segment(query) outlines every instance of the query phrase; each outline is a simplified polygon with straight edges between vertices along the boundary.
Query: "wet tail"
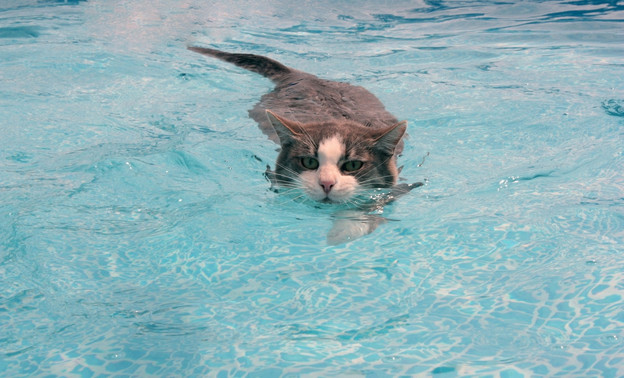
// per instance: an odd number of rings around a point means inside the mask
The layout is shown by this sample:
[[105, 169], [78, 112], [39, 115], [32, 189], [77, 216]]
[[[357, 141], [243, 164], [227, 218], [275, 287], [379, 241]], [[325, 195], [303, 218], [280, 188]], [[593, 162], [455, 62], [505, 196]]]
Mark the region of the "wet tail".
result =
[[276, 61], [266, 57], [258, 55], [238, 53], [230, 53], [221, 51], [214, 49], [191, 46], [188, 49], [202, 54], [214, 57], [233, 64], [240, 67], [262, 75], [276, 82], [282, 77], [292, 71], [290, 68]]

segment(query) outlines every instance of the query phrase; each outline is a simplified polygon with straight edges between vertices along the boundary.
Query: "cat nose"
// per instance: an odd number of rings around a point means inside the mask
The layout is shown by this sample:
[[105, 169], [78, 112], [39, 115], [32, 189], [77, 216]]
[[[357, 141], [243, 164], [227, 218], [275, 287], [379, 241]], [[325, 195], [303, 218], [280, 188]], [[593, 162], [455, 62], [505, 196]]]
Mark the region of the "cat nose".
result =
[[325, 181], [320, 181], [320, 184], [323, 189], [325, 193], [325, 194], [329, 194], [329, 193], [335, 184], [335, 181], [327, 181], [323, 180]]

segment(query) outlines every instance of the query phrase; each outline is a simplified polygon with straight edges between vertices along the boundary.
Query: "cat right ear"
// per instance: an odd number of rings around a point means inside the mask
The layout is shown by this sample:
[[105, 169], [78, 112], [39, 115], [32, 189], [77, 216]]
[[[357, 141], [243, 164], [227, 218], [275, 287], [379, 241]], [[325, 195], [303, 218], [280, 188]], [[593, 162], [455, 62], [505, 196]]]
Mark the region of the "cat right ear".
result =
[[289, 140], [296, 138], [300, 135], [300, 126], [296, 123], [279, 116], [269, 110], [266, 110], [267, 117], [272, 126], [276, 132], [282, 144]]
[[385, 129], [381, 129], [381, 133], [375, 140], [375, 144], [377, 147], [387, 151], [393, 154], [396, 147], [399, 142], [403, 136], [406, 130], [407, 126], [407, 121], [402, 121], [398, 123]]

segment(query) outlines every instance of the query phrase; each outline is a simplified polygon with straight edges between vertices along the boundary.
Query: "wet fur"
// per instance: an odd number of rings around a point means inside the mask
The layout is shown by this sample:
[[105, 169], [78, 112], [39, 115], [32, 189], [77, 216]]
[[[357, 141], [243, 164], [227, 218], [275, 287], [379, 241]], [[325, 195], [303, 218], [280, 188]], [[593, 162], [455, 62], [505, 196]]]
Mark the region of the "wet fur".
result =
[[364, 166], [356, 172], [340, 172], [347, 185], [354, 177], [358, 185], [349, 193], [325, 198], [334, 202], [344, 202], [357, 193], [358, 186], [365, 188], [388, 188], [395, 185], [398, 175], [396, 156], [402, 151], [402, 137], [406, 128], [405, 122], [399, 123], [395, 117], [389, 113], [378, 99], [364, 88], [344, 83], [321, 79], [313, 75], [290, 68], [272, 59], [258, 55], [230, 53], [208, 48], [188, 47], [193, 51], [223, 60], [271, 79], [275, 84], [274, 90], [262, 96], [260, 100], [248, 113], [258, 123], [262, 131], [273, 141], [280, 143], [281, 147], [273, 177], [281, 187], [302, 187], [312, 199], [323, 200], [320, 186], [314, 182], [314, 178], [308, 178], [299, 161], [301, 156], [317, 156], [320, 143], [335, 136], [344, 144], [344, 155], [340, 163], [353, 159], [364, 161]]

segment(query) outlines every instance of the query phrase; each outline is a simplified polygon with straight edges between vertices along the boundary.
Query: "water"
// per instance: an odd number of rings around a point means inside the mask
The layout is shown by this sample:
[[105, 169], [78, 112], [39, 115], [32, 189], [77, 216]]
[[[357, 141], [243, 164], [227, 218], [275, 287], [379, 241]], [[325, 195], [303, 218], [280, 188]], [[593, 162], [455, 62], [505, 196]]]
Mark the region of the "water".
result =
[[[5, 0], [0, 9], [0, 370], [7, 376], [362, 376], [432, 375], [569, 376], [624, 376], [624, 44], [624, 3], [616, 1], [479, 2], [475, 1], [303, 2], [122, 1], [51, 1]], [[272, 86], [266, 79], [185, 50], [188, 43], [268, 55], [321, 77], [363, 85], [377, 95], [398, 118], [408, 119], [410, 138], [401, 161], [405, 180], [427, 183], [384, 209], [381, 215], [389, 219], [370, 235], [334, 247], [325, 243], [333, 211], [291, 201], [271, 191], [261, 172], [276, 159], [275, 148], [247, 116], [247, 110]]]

